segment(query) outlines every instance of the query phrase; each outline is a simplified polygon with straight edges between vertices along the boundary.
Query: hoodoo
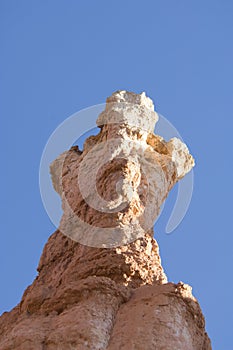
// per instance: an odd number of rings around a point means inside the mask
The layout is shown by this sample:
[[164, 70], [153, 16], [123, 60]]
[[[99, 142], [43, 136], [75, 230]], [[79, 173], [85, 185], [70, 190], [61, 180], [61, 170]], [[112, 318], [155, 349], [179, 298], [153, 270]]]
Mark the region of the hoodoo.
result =
[[154, 134], [154, 128], [159, 116], [154, 110], [153, 101], [144, 94], [137, 94], [125, 91], [117, 91], [107, 99], [105, 110], [97, 117], [97, 124], [100, 129], [98, 135], [87, 137], [82, 152], [75, 146], [61, 154], [51, 165], [50, 171], [54, 188], [61, 197], [63, 213], [58, 229], [50, 237], [44, 248], [38, 267], [38, 274], [33, 283], [25, 290], [20, 303], [12, 311], [4, 313], [0, 318], [0, 350], [7, 350], [131, 350], [211, 350], [210, 341], [205, 331], [205, 321], [197, 300], [192, 295], [191, 287], [181, 282], [177, 284], [168, 282], [161, 264], [158, 245], [154, 237], [153, 226], [162, 205], [172, 187], [194, 167], [194, 161], [186, 145], [176, 137], [167, 142], [160, 136]]

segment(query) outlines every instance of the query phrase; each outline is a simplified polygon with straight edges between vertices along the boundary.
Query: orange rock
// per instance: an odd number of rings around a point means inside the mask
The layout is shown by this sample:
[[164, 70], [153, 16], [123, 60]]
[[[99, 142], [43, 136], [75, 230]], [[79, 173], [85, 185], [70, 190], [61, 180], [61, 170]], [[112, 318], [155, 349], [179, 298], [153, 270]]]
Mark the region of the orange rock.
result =
[[192, 295], [191, 288], [183, 283], [176, 284], [168, 283], [161, 264], [158, 245], [153, 237], [153, 223], [159, 212], [160, 207], [172, 186], [192, 168], [194, 161], [187, 148], [182, 142], [176, 139], [166, 142], [159, 136], [152, 135], [157, 116], [153, 109], [153, 102], [143, 94], [138, 95], [124, 91], [118, 91], [107, 100], [106, 110], [99, 116], [97, 122], [101, 127], [100, 133], [86, 140], [83, 152], [74, 147], [57, 158], [51, 166], [51, 171], [54, 188], [62, 197], [63, 215], [59, 228], [49, 239], [44, 248], [38, 267], [38, 275], [32, 284], [25, 290], [20, 304], [0, 317], [0, 350], [88, 350], [137, 350], [211, 350], [210, 341], [205, 331], [205, 322], [198, 303]]

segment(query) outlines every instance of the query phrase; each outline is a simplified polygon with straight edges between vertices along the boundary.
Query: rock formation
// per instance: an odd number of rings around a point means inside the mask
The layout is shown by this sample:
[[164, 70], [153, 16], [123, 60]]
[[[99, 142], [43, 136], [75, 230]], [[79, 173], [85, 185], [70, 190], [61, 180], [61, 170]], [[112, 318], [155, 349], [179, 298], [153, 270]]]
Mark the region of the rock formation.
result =
[[25, 290], [20, 304], [11, 311], [3, 314], [0, 319], [0, 349], [45, 350], [120, 350], [211, 350], [211, 345], [205, 330], [205, 322], [198, 303], [192, 295], [191, 287], [182, 283], [168, 283], [161, 264], [158, 246], [153, 236], [153, 223], [159, 213], [160, 207], [172, 186], [193, 167], [194, 161], [187, 148], [181, 141], [175, 138], [167, 142], [161, 137], [153, 134], [154, 126], [158, 118], [151, 100], [143, 93], [139, 95], [119, 90], [107, 99], [106, 107], [96, 121], [101, 130], [98, 135], [89, 137], [85, 142], [83, 152], [76, 145], [58, 157], [51, 165], [51, 174], [54, 187], [62, 199], [63, 215], [58, 229], [49, 239], [44, 248], [38, 267], [38, 275], [32, 284]]

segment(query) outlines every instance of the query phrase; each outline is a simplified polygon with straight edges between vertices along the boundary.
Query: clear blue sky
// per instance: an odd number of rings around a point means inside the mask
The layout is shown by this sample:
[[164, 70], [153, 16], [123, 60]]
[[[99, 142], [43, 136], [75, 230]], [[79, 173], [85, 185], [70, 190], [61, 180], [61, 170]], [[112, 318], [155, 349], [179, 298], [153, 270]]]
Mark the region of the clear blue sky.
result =
[[206, 318], [206, 325], [214, 349], [231, 350], [233, 345], [232, 333], [233, 315], [232, 303], [233, 291], [232, 261], [233, 251], [232, 198], [232, 168], [233, 57], [233, 2], [229, 0], [189, 1], [185, 0], [133, 1], [48, 0], [34, 1], [0, 0], [0, 52], [1, 180], [1, 222], [0, 271], [1, 280], [0, 299], [0, 311], [9, 310], [18, 303], [26, 286], [31, 283], [36, 275], [36, 268], [44, 245], [54, 228], [43, 207], [40, 196], [38, 178], [40, 158], [45, 144], [52, 131], [66, 118], [80, 109], [103, 102], [115, 90], [124, 89], [136, 92], [145, 91], [155, 102], [158, 111], [173, 123], [189, 146], [196, 159], [194, 193], [189, 211], [182, 223], [172, 235], [165, 235], [165, 228], [169, 207], [169, 202], [156, 228], [156, 237], [159, 242], [164, 266], [170, 280], [176, 282], [181, 280], [192, 285], [194, 294], [198, 299]]

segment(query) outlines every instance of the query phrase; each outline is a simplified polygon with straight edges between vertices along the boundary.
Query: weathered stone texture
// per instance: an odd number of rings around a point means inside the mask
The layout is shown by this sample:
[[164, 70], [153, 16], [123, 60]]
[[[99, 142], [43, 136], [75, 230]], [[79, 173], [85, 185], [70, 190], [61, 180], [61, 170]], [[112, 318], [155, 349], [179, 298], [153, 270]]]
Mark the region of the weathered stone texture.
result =
[[152, 101], [143, 94], [138, 95], [124, 91], [118, 91], [108, 98], [105, 111], [98, 117], [97, 123], [100, 127], [100, 133], [87, 139], [82, 152], [75, 146], [58, 157], [51, 165], [51, 174], [54, 187], [62, 198], [63, 214], [59, 229], [50, 237], [44, 248], [38, 267], [38, 275], [32, 284], [25, 290], [21, 302], [11, 312], [5, 313], [0, 317], [0, 350], [7, 350], [106, 350], [211, 350], [210, 342], [205, 330], [205, 322], [198, 303], [192, 295], [191, 287], [182, 283], [168, 283], [161, 264], [158, 245], [153, 237], [153, 222], [159, 213], [160, 207], [172, 186], [193, 167], [194, 162], [185, 144], [175, 138], [167, 142], [159, 136], [152, 134], [158, 117], [154, 110]]

